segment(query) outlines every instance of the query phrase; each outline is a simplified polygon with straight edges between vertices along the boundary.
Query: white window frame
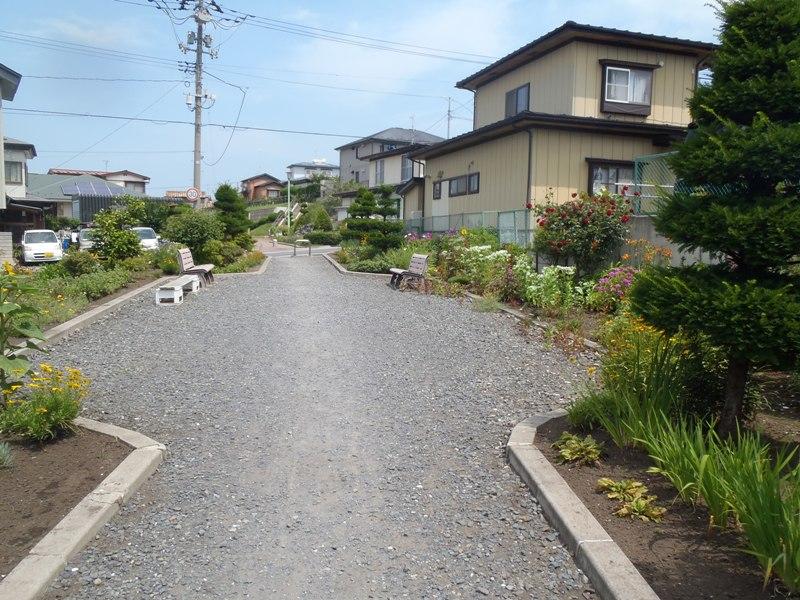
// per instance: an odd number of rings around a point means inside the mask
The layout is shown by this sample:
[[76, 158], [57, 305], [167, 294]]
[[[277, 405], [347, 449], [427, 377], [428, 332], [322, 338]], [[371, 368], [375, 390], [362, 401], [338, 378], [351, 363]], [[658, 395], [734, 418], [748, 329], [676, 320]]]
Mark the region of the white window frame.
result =
[[[630, 68], [608, 65], [606, 64], [604, 98], [606, 102], [626, 104], [631, 104], [639, 106], [652, 106], [652, 85], [653, 74], [651, 70]], [[626, 73], [628, 77], [627, 86], [627, 98], [623, 100], [609, 98], [609, 87], [613, 85], [617, 87], [622, 87], [620, 84], [611, 84], [609, 74], [612, 70]], [[633, 99], [634, 88], [633, 83], [634, 72], [641, 73], [646, 73], [649, 78], [649, 93], [650, 97], [649, 102], [635, 102]]]
[[376, 185], [380, 185], [384, 183], [385, 177], [385, 166], [384, 159], [380, 159], [376, 161], [376, 173], [375, 171], [376, 177]]
[[[24, 184], [25, 170], [24, 163], [20, 161], [6, 160], [4, 162], [5, 178], [6, 184], [11, 185], [20, 185]], [[14, 165], [18, 166], [19, 172], [19, 180], [11, 179], [8, 174], [8, 168], [10, 165]]]

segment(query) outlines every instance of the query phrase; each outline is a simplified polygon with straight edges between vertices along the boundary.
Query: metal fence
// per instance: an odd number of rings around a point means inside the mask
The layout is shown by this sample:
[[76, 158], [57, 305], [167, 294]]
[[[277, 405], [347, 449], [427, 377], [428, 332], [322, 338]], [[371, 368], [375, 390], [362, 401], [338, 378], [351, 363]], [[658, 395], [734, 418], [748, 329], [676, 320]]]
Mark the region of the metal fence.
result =
[[490, 211], [437, 216], [407, 219], [404, 223], [406, 232], [413, 232], [418, 234], [429, 233], [459, 232], [462, 228], [471, 229], [477, 229], [481, 228], [495, 230], [501, 243], [513, 243], [525, 246], [530, 245], [533, 240], [533, 229], [531, 223], [532, 218], [527, 210], [515, 211]]

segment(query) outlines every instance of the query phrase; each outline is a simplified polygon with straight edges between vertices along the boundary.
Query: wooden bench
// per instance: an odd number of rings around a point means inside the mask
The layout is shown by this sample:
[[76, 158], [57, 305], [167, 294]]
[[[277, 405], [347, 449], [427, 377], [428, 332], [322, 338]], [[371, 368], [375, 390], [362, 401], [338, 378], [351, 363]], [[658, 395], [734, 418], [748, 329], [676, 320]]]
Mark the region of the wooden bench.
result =
[[428, 255], [418, 254], [413, 254], [408, 269], [394, 268], [389, 269], [392, 275], [390, 286], [396, 289], [400, 286], [404, 279], [411, 279], [424, 282], [427, 271], [428, 263]]
[[214, 282], [213, 271], [215, 265], [211, 264], [195, 265], [191, 251], [187, 248], [181, 248], [178, 253], [180, 269], [182, 275], [190, 274], [199, 276], [201, 285], [209, 284]]
[[161, 305], [170, 304], [174, 305], [183, 303], [184, 298], [184, 292], [196, 293], [199, 289], [200, 285], [200, 276], [196, 274], [188, 274], [180, 277], [157, 288], [155, 299], [157, 305]]

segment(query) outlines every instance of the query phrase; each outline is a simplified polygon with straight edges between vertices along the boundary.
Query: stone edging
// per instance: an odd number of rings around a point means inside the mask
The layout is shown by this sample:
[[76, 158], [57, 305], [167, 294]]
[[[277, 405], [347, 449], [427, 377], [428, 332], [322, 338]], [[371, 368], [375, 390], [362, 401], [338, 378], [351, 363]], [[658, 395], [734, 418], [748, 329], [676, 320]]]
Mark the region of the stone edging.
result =
[[114, 437], [133, 448], [131, 453], [91, 492], [80, 501], [54, 528], [42, 538], [0, 583], [0, 599], [17, 600], [34, 600], [42, 596], [70, 559], [84, 548], [94, 537], [104, 524], [108, 522], [162, 462], [166, 450], [165, 446], [137, 432], [86, 418], [79, 417], [74, 420], [76, 425]]
[[391, 278], [391, 274], [377, 273], [366, 273], [353, 271], [349, 271], [331, 256], [330, 253], [325, 253], [321, 255], [341, 274], [365, 277], [380, 278], [386, 279]]
[[55, 326], [45, 331], [45, 342], [51, 344], [55, 343], [68, 335], [93, 323], [117, 308], [123, 303], [134, 298], [155, 287], [164, 283], [173, 277], [167, 276], [145, 284], [79, 315], [65, 322]]
[[255, 276], [264, 274], [265, 271], [271, 259], [269, 256], [265, 256], [265, 258], [258, 270], [252, 271], [233, 273], [220, 273], [214, 276], [215, 278], [231, 276]]
[[508, 462], [536, 496], [548, 520], [559, 533], [562, 541], [574, 556], [577, 564], [590, 579], [603, 600], [660, 600], [657, 595], [629, 559], [607, 533], [544, 455], [535, 447], [534, 442], [537, 427], [550, 420], [567, 414], [562, 409], [529, 418], [516, 425], [511, 432], [506, 448]]

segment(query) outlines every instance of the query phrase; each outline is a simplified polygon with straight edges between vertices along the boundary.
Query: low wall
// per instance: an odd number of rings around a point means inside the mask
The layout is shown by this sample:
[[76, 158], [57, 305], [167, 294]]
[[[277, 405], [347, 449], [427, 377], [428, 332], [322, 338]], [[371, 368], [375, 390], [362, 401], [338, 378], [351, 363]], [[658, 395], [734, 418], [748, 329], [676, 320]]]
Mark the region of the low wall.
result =
[[[709, 263], [713, 262], [709, 254], [702, 252], [682, 252], [677, 245], [658, 233], [655, 229], [652, 217], [645, 215], [635, 215], [631, 217], [629, 239], [636, 240], [641, 239], [645, 239], [656, 245], [670, 248], [672, 252], [671, 263], [674, 267], [683, 264], [693, 264], [699, 262]], [[623, 254], [632, 250], [629, 246], [625, 245], [621, 251]]]
[[12, 232], [0, 232], [0, 263], [7, 261], [13, 263], [13, 255]]

